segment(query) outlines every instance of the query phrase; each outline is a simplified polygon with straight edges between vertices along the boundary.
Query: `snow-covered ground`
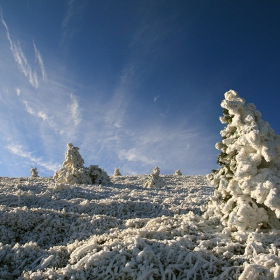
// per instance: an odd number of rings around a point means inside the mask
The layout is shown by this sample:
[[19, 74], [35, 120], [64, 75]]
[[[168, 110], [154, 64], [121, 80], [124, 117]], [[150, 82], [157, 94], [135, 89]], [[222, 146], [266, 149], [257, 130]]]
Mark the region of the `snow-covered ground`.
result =
[[186, 176], [160, 175], [165, 183], [165, 187], [143, 188], [147, 175], [138, 176], [111, 176], [111, 184], [107, 186], [95, 185], [64, 185], [64, 189], [55, 184], [51, 178], [14, 178], [0, 177], [0, 279], [136, 279], [140, 280], [153, 279], [280, 279], [280, 231], [276, 230], [249, 232], [230, 232], [225, 230], [218, 219], [203, 220], [200, 208], [213, 193], [213, 188], [209, 187], [204, 176]]

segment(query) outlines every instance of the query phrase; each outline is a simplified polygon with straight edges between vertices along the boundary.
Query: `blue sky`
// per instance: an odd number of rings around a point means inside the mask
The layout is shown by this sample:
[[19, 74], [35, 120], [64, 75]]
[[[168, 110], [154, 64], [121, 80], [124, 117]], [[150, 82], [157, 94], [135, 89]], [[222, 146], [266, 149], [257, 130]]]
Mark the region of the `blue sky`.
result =
[[222, 110], [220, 104], [227, 90], [234, 89], [248, 102], [256, 105], [264, 120], [268, 121], [276, 133], [280, 134], [279, 116], [280, 82], [280, 36], [279, 1], [183, 1], [145, 0], [141, 1], [45, 0], [0, 0], [1, 11], [0, 38], [1, 49], [0, 56], [0, 176], [29, 176], [31, 167], [37, 167], [40, 176], [51, 176], [61, 167], [66, 149], [66, 144], [70, 142], [79, 147], [86, 166], [97, 164], [111, 175], [116, 167], [124, 174], [149, 174], [156, 165], [160, 168], [162, 174], [172, 174], [179, 168], [183, 174], [206, 174], [216, 167], [217, 150], [213, 147], [220, 139], [219, 131], [224, 127], [219, 121]]

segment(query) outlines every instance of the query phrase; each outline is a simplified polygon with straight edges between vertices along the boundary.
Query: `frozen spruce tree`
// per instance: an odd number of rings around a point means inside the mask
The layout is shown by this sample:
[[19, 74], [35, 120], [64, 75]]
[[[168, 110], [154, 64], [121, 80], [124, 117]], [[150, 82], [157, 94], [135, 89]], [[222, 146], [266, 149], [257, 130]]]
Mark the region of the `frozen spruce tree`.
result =
[[34, 178], [39, 177], [38, 172], [36, 167], [32, 168], [30, 170], [31, 173], [30, 178]]
[[67, 151], [65, 155], [65, 160], [60, 170], [56, 171], [53, 177], [57, 184], [61, 184], [65, 183], [70, 184], [108, 184], [109, 180], [109, 177], [106, 172], [102, 169], [97, 166], [99, 165], [92, 165], [88, 168], [84, 167], [84, 161], [79, 152], [79, 147], [74, 147], [72, 143], [67, 143]]
[[119, 170], [119, 168], [115, 168], [114, 173], [113, 175], [116, 176], [122, 176], [122, 175]]
[[160, 176], [160, 169], [157, 167], [155, 167], [152, 172], [149, 176], [147, 180], [145, 181], [144, 186], [145, 187], [149, 188], [156, 187], [162, 187], [164, 186], [164, 182], [162, 178]]
[[55, 172], [54, 177], [53, 177], [56, 183], [61, 184], [59, 183], [78, 184], [89, 184], [93, 183], [87, 171], [84, 166], [84, 161], [79, 152], [79, 148], [78, 147], [74, 147], [72, 143], [68, 143], [67, 146], [67, 150], [65, 156], [65, 160], [62, 165], [61, 169]]
[[110, 183], [110, 179], [107, 173], [97, 165], [90, 165], [87, 169], [86, 167], [86, 171], [89, 175], [91, 179], [93, 185], [94, 184], [103, 185], [107, 185]]
[[181, 169], [179, 169], [175, 171], [173, 175], [176, 176], [181, 176], [182, 174], [180, 170]]
[[221, 167], [217, 170], [214, 170], [206, 176], [210, 184], [216, 187], [214, 194], [206, 206], [204, 216], [206, 218], [217, 217], [222, 220], [223, 225], [227, 227], [232, 231], [237, 230], [256, 229], [262, 227], [274, 227], [279, 228], [280, 208], [280, 168], [279, 164], [280, 154], [280, 137], [276, 135], [268, 123], [262, 120], [260, 112], [256, 110], [255, 104], [246, 104], [244, 99], [240, 97], [235, 91], [231, 90], [225, 93], [225, 98], [220, 105], [223, 109], [223, 115], [219, 120], [224, 124], [226, 124], [225, 128], [221, 131], [222, 141], [216, 144], [216, 148], [221, 151], [218, 157], [218, 163]]

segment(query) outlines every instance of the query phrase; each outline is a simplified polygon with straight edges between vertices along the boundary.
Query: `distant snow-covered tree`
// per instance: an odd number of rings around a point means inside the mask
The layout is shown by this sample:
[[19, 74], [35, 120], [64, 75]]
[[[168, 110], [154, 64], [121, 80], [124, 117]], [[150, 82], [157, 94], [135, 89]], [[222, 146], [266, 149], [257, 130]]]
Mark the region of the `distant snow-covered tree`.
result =
[[32, 178], [39, 177], [38, 172], [36, 167], [30, 169], [31, 174], [30, 177]]
[[114, 172], [114, 176], [122, 176], [121, 172], [120, 174], [119, 168], [115, 168]]
[[92, 181], [92, 184], [99, 184], [106, 185], [110, 183], [110, 179], [107, 173], [97, 165], [91, 165], [87, 168], [86, 169], [86, 173], [87, 171]]
[[79, 148], [78, 147], [74, 147], [72, 143], [68, 143], [67, 146], [67, 150], [65, 156], [65, 160], [62, 165], [61, 169], [55, 172], [54, 177], [53, 177], [56, 183], [81, 184], [89, 184], [93, 183], [87, 171], [84, 166], [84, 161], [79, 152]]
[[164, 186], [164, 182], [162, 178], [160, 176], [160, 169], [157, 167], [155, 167], [152, 172], [149, 176], [147, 180], [146, 181], [145, 180], [144, 187], [148, 188], [157, 187], [162, 187]]
[[225, 97], [220, 106], [224, 108], [223, 115], [219, 120], [224, 124], [226, 124], [225, 128], [221, 131], [222, 141], [216, 144], [216, 148], [221, 151], [218, 157], [218, 163], [221, 167], [217, 170], [214, 170], [206, 176], [210, 184], [216, 187], [214, 194], [206, 206], [204, 216], [206, 219], [215, 216], [220, 218], [223, 224], [232, 230], [238, 230], [255, 229], [261, 227], [279, 227], [280, 209], [280, 167], [279, 163], [280, 155], [280, 137], [276, 135], [268, 123], [262, 120], [260, 112], [256, 110], [255, 104], [245, 104], [245, 100], [238, 95], [235, 91], [231, 90], [225, 93]]
[[179, 169], [175, 171], [173, 175], [176, 176], [181, 176], [182, 174], [180, 170], [181, 169]]
[[53, 177], [57, 184], [65, 183], [70, 184], [102, 184], [107, 185], [109, 182], [109, 177], [106, 172], [102, 169], [97, 166], [99, 165], [92, 165], [88, 168], [84, 167], [84, 161], [79, 152], [79, 147], [74, 147], [72, 143], [67, 143], [67, 151], [65, 155], [65, 160], [60, 170], [56, 171]]

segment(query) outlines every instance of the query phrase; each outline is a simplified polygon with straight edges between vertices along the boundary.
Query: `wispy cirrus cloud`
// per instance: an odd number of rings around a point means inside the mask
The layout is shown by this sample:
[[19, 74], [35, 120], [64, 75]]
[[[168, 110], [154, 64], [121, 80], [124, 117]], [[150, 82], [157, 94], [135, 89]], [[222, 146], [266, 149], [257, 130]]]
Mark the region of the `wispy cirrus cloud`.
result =
[[82, 15], [87, 3], [87, 0], [69, 0], [67, 4], [67, 8], [64, 19], [63, 20], [61, 26], [61, 31], [62, 35], [60, 43], [60, 45], [64, 47], [64, 51], [67, 50], [67, 44], [71, 42], [71, 41], [75, 35], [80, 29], [78, 26], [79, 26], [79, 21], [82, 16]]
[[[19, 41], [17, 42], [13, 41], [10, 34], [9, 29], [3, 17], [2, 11], [0, 11], [1, 19], [1, 21], [4, 26], [6, 30], [6, 36], [10, 44], [10, 49], [12, 53], [13, 57], [19, 68], [24, 75], [24, 76], [28, 78], [29, 83], [36, 89], [38, 89], [39, 83], [39, 79], [36, 70], [33, 70], [28, 61], [28, 60], [23, 52]], [[42, 78], [43, 81], [46, 81], [46, 77], [47, 78], [42, 56], [38, 50], [34, 42], [33, 42], [35, 57], [39, 64], [41, 70]]]
[[43, 61], [42, 55], [41, 55], [36, 46], [33, 40], [33, 43], [35, 54], [36, 59], [38, 62], [41, 70], [42, 78], [43, 81], [47, 81], [47, 76], [45, 68]]
[[154, 97], [153, 102], [156, 102], [160, 95], [158, 95]]
[[[3, 47], [1, 54], [1, 63], [0, 72], [2, 78], [0, 84], [0, 107], [1, 123], [0, 127], [2, 146], [1, 152], [7, 159], [6, 165], [1, 167], [11, 174], [13, 174], [18, 171], [23, 172], [31, 164], [38, 165], [40, 172], [47, 174], [58, 169], [61, 162], [61, 157], [64, 153], [64, 144], [68, 142], [75, 142], [82, 119], [81, 108], [79, 100], [75, 94], [78, 86], [73, 85], [73, 81], [69, 79], [65, 73], [59, 72], [58, 67], [45, 67], [44, 59], [50, 59], [49, 57], [45, 58], [40, 52], [35, 39], [30, 46], [30, 50], [23, 51], [22, 45], [28, 46], [27, 42], [20, 44], [5, 20], [0, 9], [1, 40]], [[55, 65], [59, 65], [63, 68], [60, 60], [53, 57]], [[17, 165], [16, 169], [12, 167]]]
[[75, 0], [70, 0], [67, 5], [67, 8], [66, 15], [62, 23], [62, 27], [64, 30], [67, 26], [69, 22], [74, 15], [75, 14], [75, 10], [74, 6]]
[[71, 115], [75, 125], [76, 126], [81, 122], [80, 109], [79, 104], [75, 95], [71, 93], [70, 97], [71, 99], [71, 104], [68, 105], [68, 107], [70, 111]]
[[54, 171], [58, 170], [60, 167], [60, 165], [47, 162], [45, 162], [42, 158], [33, 156], [32, 153], [25, 150], [24, 149], [21, 145], [14, 144], [10, 144], [5, 147], [9, 152], [18, 156], [29, 160], [34, 163], [39, 165], [47, 169], [47, 170]]
[[36, 89], [37, 89], [39, 84], [38, 79], [38, 77], [36, 71], [32, 71], [31, 67], [28, 62], [28, 61], [23, 52], [19, 43], [17, 43], [17, 44], [13, 42], [11, 48], [12, 53], [14, 58], [18, 65], [21, 71], [28, 79], [30, 84]]
[[120, 159], [124, 159], [129, 161], [140, 162], [145, 165], [152, 165], [156, 164], [156, 160], [154, 160], [145, 155], [145, 153], [139, 149], [135, 148], [132, 148], [128, 150], [123, 149], [119, 151], [118, 155]]
[[42, 110], [36, 111], [29, 105], [27, 101], [23, 101], [23, 102], [25, 106], [26, 111], [33, 116], [43, 119], [46, 122], [52, 127], [55, 127], [55, 122], [54, 124], [53, 118], [48, 116], [47, 113]]
[[191, 127], [187, 128], [187, 124], [183, 122], [174, 126], [166, 125], [162, 126], [154, 122], [148, 126], [137, 129], [130, 128], [129, 135], [127, 143], [122, 142], [118, 147], [118, 156], [121, 162], [119, 167], [129, 173], [133, 173], [133, 170], [138, 170], [138, 173], [149, 173], [155, 166], [159, 166], [164, 173], [169, 172], [173, 172], [177, 169], [180, 168], [184, 174], [195, 174], [196, 170], [199, 166], [202, 174], [207, 172], [205, 167], [207, 164], [207, 160], [204, 156], [211, 147], [211, 136], [205, 135], [204, 131], [200, 129]]

